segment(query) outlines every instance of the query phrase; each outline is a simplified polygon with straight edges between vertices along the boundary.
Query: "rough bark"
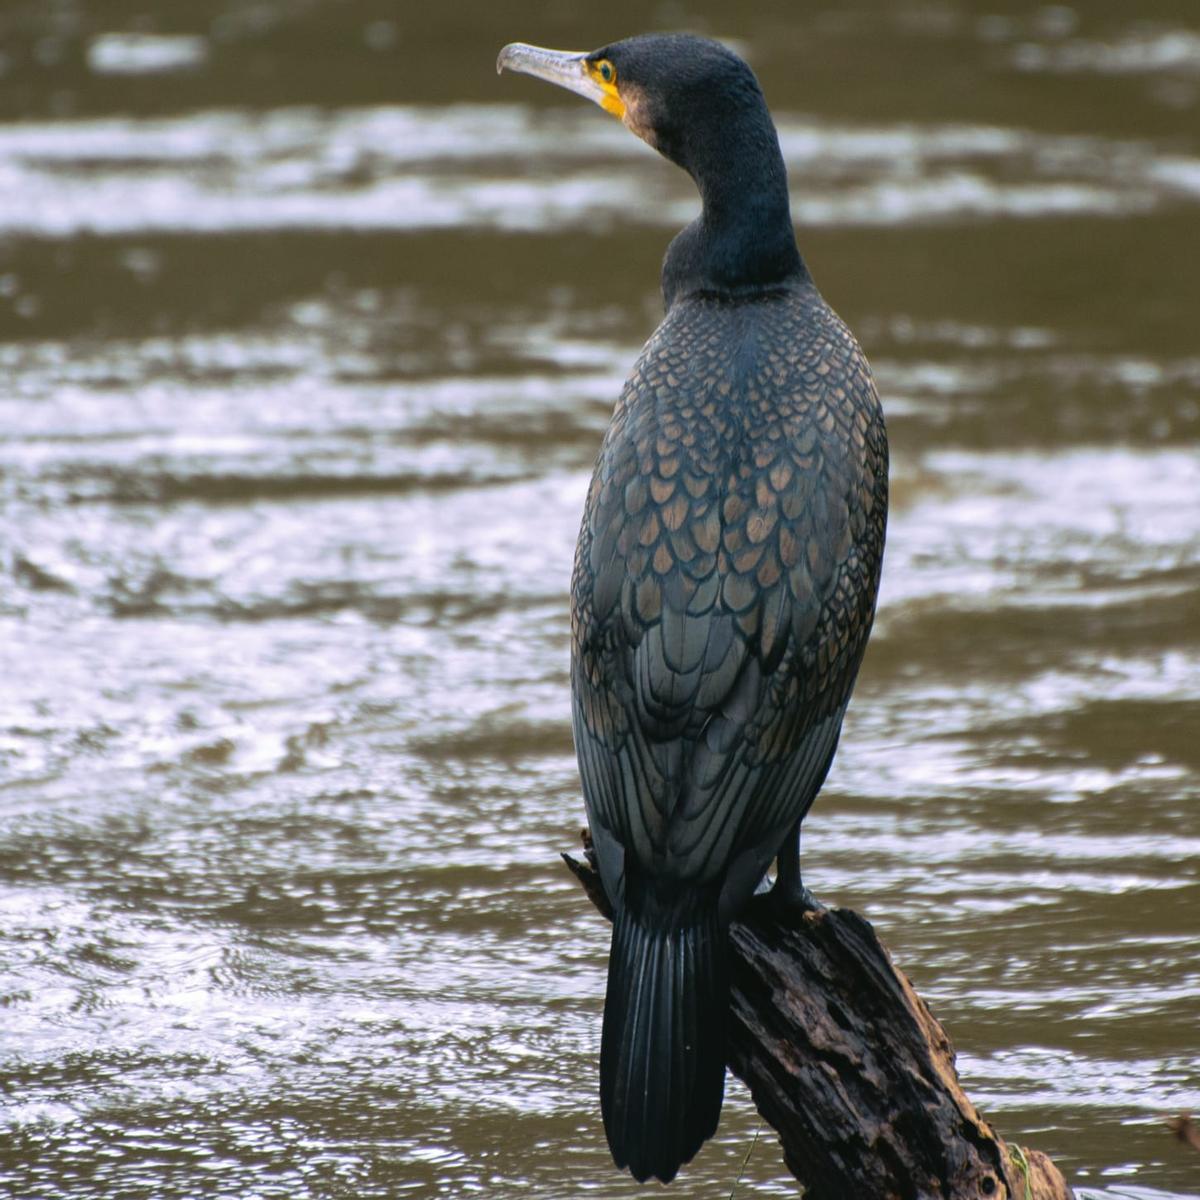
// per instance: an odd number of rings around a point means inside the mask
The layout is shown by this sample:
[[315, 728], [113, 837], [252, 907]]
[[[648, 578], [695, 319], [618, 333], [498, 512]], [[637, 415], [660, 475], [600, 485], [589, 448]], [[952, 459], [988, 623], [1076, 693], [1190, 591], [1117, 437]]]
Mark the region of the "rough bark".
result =
[[[1053, 1163], [1040, 1152], [1007, 1145], [980, 1115], [958, 1084], [952, 1042], [862, 916], [848, 909], [824, 908], [780, 921], [768, 902], [756, 900], [747, 916], [733, 926], [729, 1068], [746, 1083], [762, 1117], [778, 1132], [786, 1164], [811, 1200], [1073, 1200], [1073, 1193]], [[594, 863], [563, 857], [602, 914], [611, 915]]]

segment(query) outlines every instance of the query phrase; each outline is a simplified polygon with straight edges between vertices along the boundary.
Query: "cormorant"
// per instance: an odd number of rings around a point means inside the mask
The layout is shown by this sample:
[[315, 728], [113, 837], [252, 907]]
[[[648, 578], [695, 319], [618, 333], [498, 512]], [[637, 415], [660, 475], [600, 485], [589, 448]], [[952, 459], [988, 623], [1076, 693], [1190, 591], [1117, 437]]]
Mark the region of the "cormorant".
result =
[[573, 726], [585, 802], [602, 881], [614, 913], [600, 1063], [602, 1114], [614, 1161], [639, 1179], [670, 1180], [716, 1130], [724, 1092], [729, 929], [777, 857], [776, 901], [797, 909], [816, 904], [800, 881], [799, 827], [828, 772], [872, 623], [884, 543], [887, 501], [887, 443], [876, 387], [857, 340], [821, 297], [797, 249], [779, 140], [755, 75], [737, 55], [714, 41], [687, 35], [648, 35], [577, 54], [512, 43], [501, 52], [496, 66], [546, 79], [591, 99], [692, 176], [702, 199], [702, 213], [670, 242], [661, 270], [666, 317], [645, 346], [615, 407], [588, 493], [572, 578]]

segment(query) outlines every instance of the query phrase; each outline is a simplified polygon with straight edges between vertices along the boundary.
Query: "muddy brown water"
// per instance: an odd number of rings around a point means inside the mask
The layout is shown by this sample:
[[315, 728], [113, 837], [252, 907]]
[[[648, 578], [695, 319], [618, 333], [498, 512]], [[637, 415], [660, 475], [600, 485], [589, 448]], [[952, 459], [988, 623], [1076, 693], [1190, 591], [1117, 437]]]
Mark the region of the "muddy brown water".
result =
[[[866, 912], [954, 1037], [967, 1090], [1008, 1138], [1050, 1152], [1086, 1198], [1200, 1195], [1200, 1157], [1169, 1137], [1162, 1116], [1200, 1107], [1200, 20], [1194, 3], [815, 2], [803, 6], [613, 3], [583, 14], [559, 4], [37, 2], [0, 13], [0, 1180], [0, 1195], [19, 1197], [625, 1196], [637, 1189], [609, 1167], [594, 1094], [607, 933], [557, 863], [583, 819], [567, 715], [567, 581], [584, 484], [622, 377], [660, 313], [656, 271], [666, 241], [696, 209], [689, 182], [591, 105], [492, 68], [505, 41], [588, 46], [640, 29], [686, 27], [733, 39], [757, 67], [781, 129], [802, 249], [828, 298], [858, 332], [880, 379], [893, 447], [893, 506], [879, 619], [834, 770], [806, 828], [806, 878], [821, 897]], [[735, 1082], [718, 1132], [674, 1190], [693, 1197], [728, 1197], [759, 1123]], [[795, 1194], [768, 1129], [761, 1133], [736, 1195]]]

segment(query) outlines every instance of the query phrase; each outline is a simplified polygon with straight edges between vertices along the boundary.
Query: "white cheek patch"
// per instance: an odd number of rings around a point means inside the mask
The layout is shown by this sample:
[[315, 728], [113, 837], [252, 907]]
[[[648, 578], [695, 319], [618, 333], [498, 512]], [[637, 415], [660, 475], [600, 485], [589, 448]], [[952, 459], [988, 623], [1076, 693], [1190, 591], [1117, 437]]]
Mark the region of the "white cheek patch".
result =
[[623, 124], [632, 132], [646, 142], [653, 148], [657, 149], [657, 140], [649, 119], [649, 105], [642, 89], [635, 86], [628, 86], [621, 89], [621, 98], [624, 105]]

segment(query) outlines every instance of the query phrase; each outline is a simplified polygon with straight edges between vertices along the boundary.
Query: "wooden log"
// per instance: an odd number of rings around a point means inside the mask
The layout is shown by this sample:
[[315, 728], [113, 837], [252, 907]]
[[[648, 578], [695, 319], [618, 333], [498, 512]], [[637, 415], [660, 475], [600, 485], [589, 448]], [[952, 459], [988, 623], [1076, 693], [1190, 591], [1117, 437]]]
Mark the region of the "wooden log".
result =
[[[980, 1115], [958, 1084], [952, 1042], [862, 916], [848, 909], [822, 908], [782, 920], [766, 897], [760, 897], [731, 929], [732, 977], [728, 1067], [746, 1083], [761, 1115], [779, 1134], [785, 1162], [811, 1200], [1073, 1200], [1073, 1193], [1053, 1163], [1041, 1153], [1007, 1145]], [[586, 862], [562, 855], [598, 910], [612, 917], [590, 850]]]
[[1190, 1114], [1186, 1112], [1167, 1120], [1167, 1125], [1179, 1141], [1195, 1150], [1200, 1151], [1200, 1127]]

